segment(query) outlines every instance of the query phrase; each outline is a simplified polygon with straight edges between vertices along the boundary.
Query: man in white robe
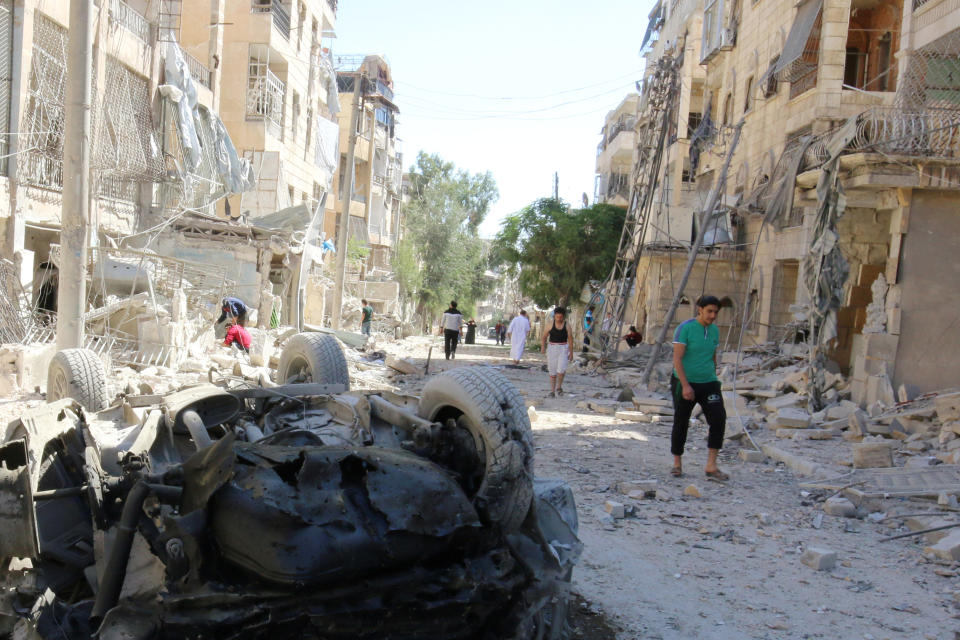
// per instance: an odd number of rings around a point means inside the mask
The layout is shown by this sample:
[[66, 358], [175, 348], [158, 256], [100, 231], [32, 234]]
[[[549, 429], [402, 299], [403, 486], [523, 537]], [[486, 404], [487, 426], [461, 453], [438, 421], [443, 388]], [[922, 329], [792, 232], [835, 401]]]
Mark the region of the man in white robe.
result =
[[512, 320], [507, 331], [510, 337], [511, 343], [511, 357], [516, 365], [518, 365], [524, 351], [527, 334], [532, 329], [525, 310], [521, 310], [519, 315]]

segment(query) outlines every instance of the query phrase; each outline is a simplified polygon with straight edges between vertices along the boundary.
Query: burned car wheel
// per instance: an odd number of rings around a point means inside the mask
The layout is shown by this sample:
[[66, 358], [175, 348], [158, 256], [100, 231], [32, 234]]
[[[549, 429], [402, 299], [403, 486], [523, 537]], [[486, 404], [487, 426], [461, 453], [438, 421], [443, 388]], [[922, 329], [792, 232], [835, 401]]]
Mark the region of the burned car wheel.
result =
[[65, 398], [74, 398], [86, 409], [92, 411], [99, 411], [107, 406], [106, 371], [97, 354], [88, 349], [65, 349], [56, 353], [48, 367], [47, 388], [47, 401], [52, 402]]
[[316, 333], [302, 333], [293, 336], [285, 343], [277, 371], [277, 382], [281, 384], [292, 381], [311, 382], [321, 384], [343, 384], [349, 390], [349, 375], [345, 356], [337, 340], [333, 336]]
[[455, 470], [466, 493], [472, 498], [481, 518], [508, 531], [518, 529], [527, 515], [533, 493], [532, 482], [533, 449], [531, 428], [524, 400], [512, 383], [498, 371], [488, 367], [463, 367], [446, 372], [431, 379], [424, 387], [418, 410], [420, 417], [444, 424], [450, 431], [447, 441], [452, 443], [456, 449], [437, 452], [441, 463]]

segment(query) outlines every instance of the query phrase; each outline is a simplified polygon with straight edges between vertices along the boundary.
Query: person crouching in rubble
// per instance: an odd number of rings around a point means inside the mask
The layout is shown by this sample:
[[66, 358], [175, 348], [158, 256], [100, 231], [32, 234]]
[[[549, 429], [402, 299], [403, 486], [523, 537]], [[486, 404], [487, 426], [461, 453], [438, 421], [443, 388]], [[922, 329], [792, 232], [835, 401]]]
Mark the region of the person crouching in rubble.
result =
[[218, 325], [224, 322], [228, 318], [236, 319], [238, 324], [244, 327], [246, 326], [247, 307], [240, 299], [232, 297], [227, 297], [222, 300], [221, 307], [221, 314], [214, 324]]
[[230, 326], [226, 333], [225, 337], [224, 346], [229, 347], [233, 344], [236, 348], [249, 355], [249, 350], [251, 345], [252, 339], [251, 335], [245, 327], [241, 325], [236, 317], [231, 317], [229, 321]]
[[697, 302], [697, 317], [682, 322], [675, 330], [673, 341], [673, 360], [674, 370], [670, 380], [674, 409], [674, 419], [671, 441], [671, 451], [674, 457], [671, 473], [674, 477], [682, 476], [682, 457], [687, 436], [690, 416], [695, 405], [699, 403], [709, 426], [708, 437], [708, 453], [705, 471], [708, 480], [725, 481], [730, 477], [717, 467], [717, 455], [723, 443], [726, 415], [721, 392], [721, 384], [716, 374], [716, 352], [719, 342], [719, 332], [715, 324], [721, 303], [715, 296], [704, 295]]

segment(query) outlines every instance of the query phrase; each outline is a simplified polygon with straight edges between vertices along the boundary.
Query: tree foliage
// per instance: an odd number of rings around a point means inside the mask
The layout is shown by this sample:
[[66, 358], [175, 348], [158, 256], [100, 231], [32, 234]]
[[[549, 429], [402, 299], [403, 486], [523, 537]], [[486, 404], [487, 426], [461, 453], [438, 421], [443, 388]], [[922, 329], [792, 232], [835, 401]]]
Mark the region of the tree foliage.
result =
[[581, 209], [570, 209], [566, 203], [553, 199], [540, 199], [504, 220], [491, 248], [491, 264], [501, 266], [517, 276], [521, 292], [543, 308], [558, 303], [565, 305], [578, 297], [583, 286], [588, 280], [605, 278], [613, 266], [626, 213], [624, 208], [606, 204], [597, 204]]
[[457, 168], [452, 162], [444, 161], [439, 155], [420, 152], [410, 172], [410, 201], [405, 210], [405, 235], [398, 246], [393, 264], [404, 295], [415, 300], [419, 314], [426, 319], [442, 311], [450, 300], [456, 299], [465, 313], [472, 312], [475, 302], [488, 294], [490, 284], [483, 275], [487, 260], [487, 245], [478, 235], [478, 228], [499, 194], [491, 173], [473, 174]]

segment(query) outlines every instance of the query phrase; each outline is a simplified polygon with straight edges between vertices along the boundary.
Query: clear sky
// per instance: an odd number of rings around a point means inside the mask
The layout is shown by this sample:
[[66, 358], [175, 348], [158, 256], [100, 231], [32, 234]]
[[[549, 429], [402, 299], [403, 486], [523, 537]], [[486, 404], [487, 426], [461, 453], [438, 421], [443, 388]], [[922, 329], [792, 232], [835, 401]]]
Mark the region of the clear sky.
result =
[[437, 154], [472, 172], [491, 171], [501, 194], [481, 228], [481, 234], [489, 238], [499, 229], [499, 219], [552, 192], [554, 171], [559, 174], [559, 197], [579, 208], [584, 191], [593, 202], [596, 150], [605, 114], [615, 108], [642, 75], [643, 62], [638, 53], [653, 0], [491, 0], [465, 3], [459, 0], [339, 0], [334, 54], [383, 54], [390, 61], [399, 116], [397, 134], [402, 141], [405, 169], [409, 168], [420, 150]]

